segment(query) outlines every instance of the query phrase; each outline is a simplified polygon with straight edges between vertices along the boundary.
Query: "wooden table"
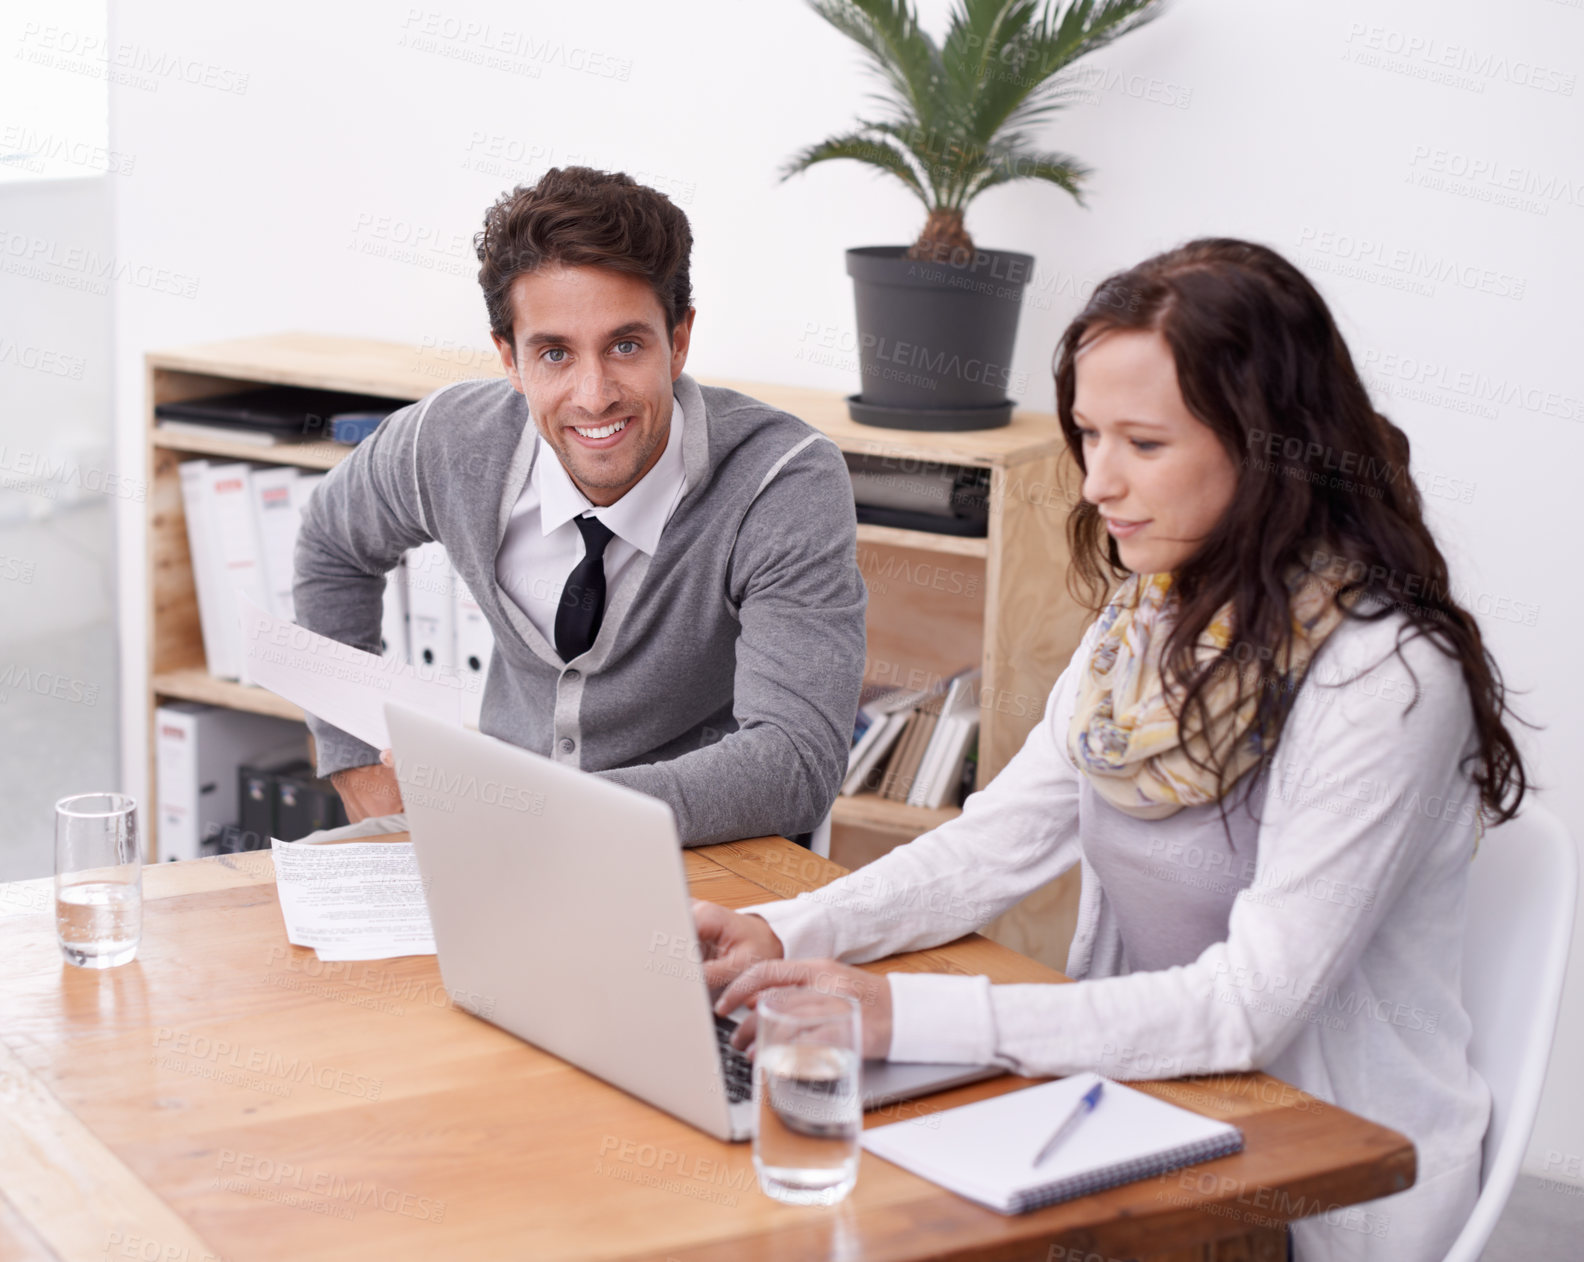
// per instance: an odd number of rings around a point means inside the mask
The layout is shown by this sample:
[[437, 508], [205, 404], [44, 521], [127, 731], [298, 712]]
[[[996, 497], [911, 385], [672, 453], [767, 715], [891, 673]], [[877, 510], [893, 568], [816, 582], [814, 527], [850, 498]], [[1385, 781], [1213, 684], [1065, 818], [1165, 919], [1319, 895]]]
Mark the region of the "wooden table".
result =
[[[449, 1005], [433, 957], [332, 965], [286, 943], [267, 852], [147, 868], [143, 941], [135, 963], [99, 973], [65, 966], [55, 945], [49, 880], [0, 885], [0, 1262], [38, 1258], [202, 1262], [206, 1259], [668, 1259], [677, 1262], [826, 1259], [1234, 1259], [1283, 1257], [1283, 1220], [1383, 1196], [1412, 1184], [1416, 1160], [1409, 1140], [1258, 1074], [1148, 1084], [1144, 1089], [1244, 1128], [1244, 1153], [1013, 1219], [982, 1209], [865, 1152], [855, 1193], [835, 1209], [785, 1207], [757, 1192], [748, 1144], [725, 1145]], [[779, 838], [688, 851], [687, 872], [695, 895], [736, 907], [822, 885], [842, 869]], [[1057, 973], [973, 935], [948, 946], [894, 958], [876, 968], [986, 974], [998, 981], [1063, 981]], [[897, 1121], [1028, 1084], [1008, 1077], [877, 1110], [866, 1124]]]

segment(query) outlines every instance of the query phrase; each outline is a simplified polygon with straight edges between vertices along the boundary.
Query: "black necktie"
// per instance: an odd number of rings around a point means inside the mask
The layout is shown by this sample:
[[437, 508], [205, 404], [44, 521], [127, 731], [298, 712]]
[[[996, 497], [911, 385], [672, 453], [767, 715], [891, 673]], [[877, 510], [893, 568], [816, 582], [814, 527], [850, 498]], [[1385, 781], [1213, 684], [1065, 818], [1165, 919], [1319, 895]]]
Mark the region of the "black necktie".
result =
[[606, 591], [603, 554], [614, 533], [596, 517], [580, 516], [574, 519], [584, 541], [585, 554], [571, 572], [563, 589], [555, 620], [555, 640], [557, 651], [565, 661], [570, 661], [586, 652], [594, 643], [603, 614]]

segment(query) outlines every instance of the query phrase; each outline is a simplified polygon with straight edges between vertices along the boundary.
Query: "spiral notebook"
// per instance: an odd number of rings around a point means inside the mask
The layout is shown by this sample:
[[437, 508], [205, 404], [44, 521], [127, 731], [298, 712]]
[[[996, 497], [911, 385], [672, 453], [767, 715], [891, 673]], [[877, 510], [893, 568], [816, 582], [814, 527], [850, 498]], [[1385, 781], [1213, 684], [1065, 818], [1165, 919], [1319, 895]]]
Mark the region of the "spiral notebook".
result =
[[1094, 1073], [1083, 1073], [943, 1111], [864, 1130], [861, 1143], [868, 1151], [1003, 1214], [1018, 1214], [1240, 1151], [1244, 1138], [1238, 1127], [1202, 1116], [1107, 1079], [1099, 1103], [1045, 1161], [1034, 1167], [1033, 1158], [1073, 1106], [1098, 1079]]

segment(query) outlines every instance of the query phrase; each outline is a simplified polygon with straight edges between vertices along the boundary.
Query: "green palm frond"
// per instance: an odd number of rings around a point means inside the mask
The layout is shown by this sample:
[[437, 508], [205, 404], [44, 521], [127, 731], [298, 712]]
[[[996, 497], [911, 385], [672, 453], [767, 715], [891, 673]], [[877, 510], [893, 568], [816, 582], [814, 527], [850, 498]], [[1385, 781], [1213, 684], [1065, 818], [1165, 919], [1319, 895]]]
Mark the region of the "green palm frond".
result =
[[799, 151], [783, 167], [781, 178], [786, 179], [819, 162], [840, 159], [855, 160], [875, 167], [901, 180], [914, 193], [927, 201], [927, 191], [903, 152], [879, 136], [876, 128], [870, 126], [823, 141]]
[[1000, 75], [992, 76], [975, 104], [972, 126], [976, 132], [992, 137], [1002, 126], [1025, 127], [1045, 120], [1061, 106], [1067, 85], [1060, 76], [1080, 58], [1102, 48], [1157, 17], [1162, 6], [1139, 0], [1077, 0], [1062, 11], [1049, 6], [1040, 25], [1005, 52]]
[[941, 45], [920, 28], [912, 0], [807, 0], [822, 18], [858, 44], [885, 89], [874, 94], [886, 116], [878, 121], [861, 120], [856, 129], [801, 151], [782, 169], [783, 180], [820, 161], [843, 158], [863, 161], [902, 180], [931, 213], [954, 211], [959, 221], [969, 202], [989, 188], [1020, 179], [1035, 179], [1061, 186], [1082, 204], [1082, 186], [1090, 171], [1071, 156], [1036, 148], [1031, 132], [1069, 102], [1077, 86], [1073, 64], [1161, 15], [1167, 0], [955, 0]]
[[886, 121], [866, 123], [865, 128], [876, 134], [887, 136], [906, 152], [921, 175], [922, 183], [930, 193], [926, 205], [941, 205], [948, 199], [953, 177], [965, 160], [960, 138], [951, 132]]
[[991, 187], [1021, 179], [1035, 179], [1054, 184], [1066, 190], [1082, 205], [1082, 181], [1090, 173], [1088, 168], [1069, 155], [1052, 151], [1038, 151], [1018, 144], [999, 149], [982, 168], [967, 193], [968, 200]]
[[909, 0], [808, 0], [815, 12], [861, 47], [874, 70], [887, 84], [892, 95], [879, 98], [900, 116], [928, 124], [939, 102], [939, 84], [942, 77], [940, 54], [933, 40], [919, 27], [916, 12]]
[[957, 102], [967, 103], [973, 100], [988, 77], [996, 72], [1008, 47], [1015, 47], [1035, 20], [1039, 9], [1039, 0], [999, 0], [992, 4], [969, 4], [953, 10], [942, 52], [943, 69]]

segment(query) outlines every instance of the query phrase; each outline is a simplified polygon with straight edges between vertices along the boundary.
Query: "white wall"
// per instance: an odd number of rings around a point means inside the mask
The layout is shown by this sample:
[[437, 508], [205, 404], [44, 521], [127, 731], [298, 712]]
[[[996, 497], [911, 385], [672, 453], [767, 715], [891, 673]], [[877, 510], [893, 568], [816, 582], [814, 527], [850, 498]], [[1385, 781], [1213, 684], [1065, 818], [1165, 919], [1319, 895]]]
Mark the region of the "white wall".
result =
[[117, 596], [113, 550], [116, 483], [112, 473], [111, 286], [97, 270], [111, 252], [112, 176], [39, 180], [14, 177], [0, 181], [0, 750], [0, 799], [8, 805], [0, 821], [0, 880], [31, 879], [52, 873], [54, 802], [65, 795], [114, 787], [119, 777], [116, 645]]
[[[281, 3], [267, 24], [222, 6], [123, 0], [113, 38], [176, 70], [157, 83], [115, 87], [111, 145], [137, 162], [119, 190], [117, 253], [197, 279], [195, 298], [124, 285], [117, 292], [118, 417], [123, 461], [139, 458], [143, 352], [170, 344], [294, 328], [466, 346], [488, 345], [469, 242], [485, 206], [505, 187], [569, 160], [630, 170], [672, 194], [694, 222], [698, 323], [691, 367], [699, 373], [855, 390], [857, 370], [819, 345], [851, 338], [852, 312], [843, 248], [911, 239], [922, 217], [907, 195], [854, 166], [826, 166], [781, 186], [775, 173], [789, 152], [848, 124], [869, 88], [847, 44], [799, 3], [611, 0], [585, 8], [541, 4]], [[1544, 728], [1525, 743], [1551, 808], [1584, 829], [1584, 675], [1575, 669], [1579, 584], [1558, 571], [1577, 525], [1575, 472], [1584, 457], [1584, 373], [1577, 350], [1584, 233], [1584, 8], [1576, 0], [1197, 2], [1099, 55], [1089, 96], [1048, 127], [1048, 141], [1096, 167], [1086, 210], [1055, 189], [1025, 184], [994, 190], [974, 206], [969, 225], [982, 244], [1032, 251], [1040, 266], [1020, 334], [1015, 370], [1027, 374], [1026, 405], [1051, 408], [1050, 352], [1083, 295], [1105, 273], [1196, 234], [1241, 235], [1271, 243], [1304, 266], [1329, 297], [1388, 414], [1408, 430], [1435, 527], [1526, 715]], [[1584, 1153], [1584, 1082], [1569, 1072], [1584, 1051], [1584, 967], [1576, 969], [1532, 1155]], [[124, 515], [125, 772], [134, 787], [144, 769], [142, 519]], [[471, 21], [488, 33], [447, 37]]]

